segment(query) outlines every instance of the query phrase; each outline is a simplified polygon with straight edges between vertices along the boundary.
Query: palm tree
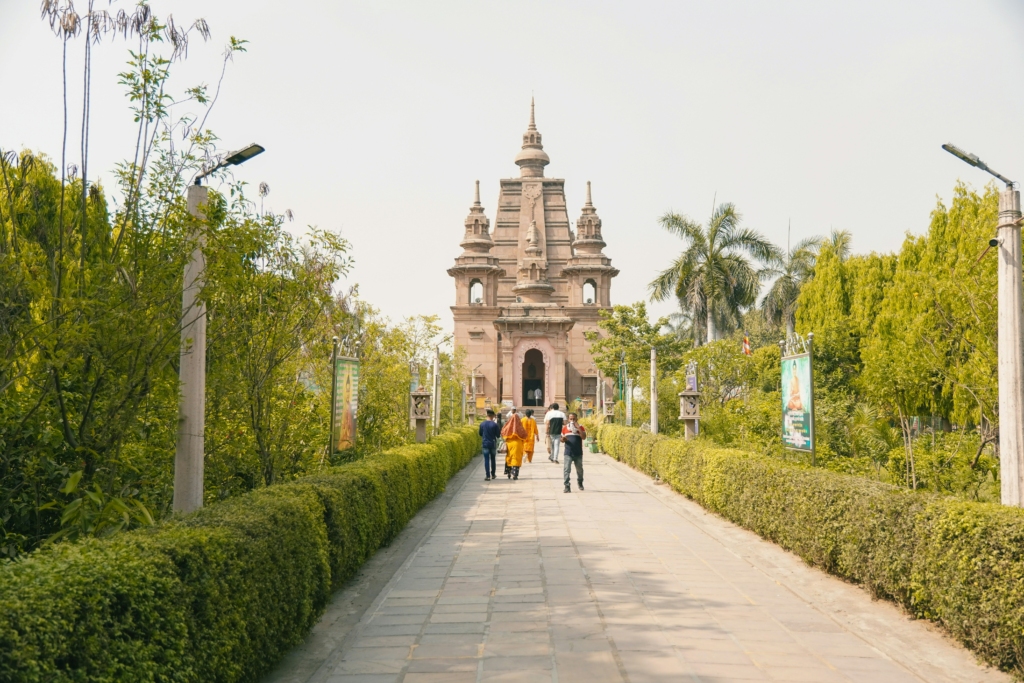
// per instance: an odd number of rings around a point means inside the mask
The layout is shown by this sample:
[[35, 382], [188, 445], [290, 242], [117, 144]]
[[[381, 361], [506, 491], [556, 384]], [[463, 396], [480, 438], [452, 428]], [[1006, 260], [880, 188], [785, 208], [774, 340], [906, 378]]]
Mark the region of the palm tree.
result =
[[793, 248], [776, 264], [763, 270], [766, 276], [775, 280], [762, 301], [762, 309], [767, 320], [776, 325], [785, 323], [787, 338], [795, 337], [795, 312], [798, 298], [802, 286], [812, 276], [818, 251], [823, 241], [821, 237], [811, 237], [801, 241]]
[[760, 263], [776, 264], [781, 256], [779, 250], [757, 231], [739, 226], [741, 217], [732, 203], [723, 203], [716, 208], [706, 226], [702, 226], [679, 214], [668, 212], [658, 219], [663, 228], [687, 242], [685, 249], [669, 268], [661, 272], [649, 285], [652, 300], [663, 301], [675, 296], [683, 309], [691, 312], [693, 320], [706, 318], [707, 341], [716, 341], [716, 327], [737, 325], [742, 309], [755, 305], [763, 275], [747, 257], [752, 257]]
[[668, 316], [668, 323], [662, 331], [672, 335], [677, 339], [683, 342], [692, 342], [694, 347], [700, 346], [700, 333], [692, 310], [683, 308], [678, 311], [673, 313]]
[[824, 246], [830, 249], [838, 258], [839, 262], [844, 262], [849, 256], [851, 252], [852, 239], [852, 235], [849, 231], [832, 229], [828, 239], [824, 241]]

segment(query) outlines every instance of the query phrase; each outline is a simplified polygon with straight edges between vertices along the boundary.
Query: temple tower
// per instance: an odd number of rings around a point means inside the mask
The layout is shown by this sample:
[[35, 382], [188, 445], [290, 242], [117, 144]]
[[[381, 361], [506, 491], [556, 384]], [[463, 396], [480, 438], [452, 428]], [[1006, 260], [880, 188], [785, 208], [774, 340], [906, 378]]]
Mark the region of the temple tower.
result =
[[618, 272], [604, 254], [600, 220], [593, 205], [588, 181], [586, 201], [574, 237], [569, 223], [563, 179], [546, 178], [543, 171], [550, 162], [536, 126], [534, 105], [531, 101], [530, 121], [515, 162], [520, 168], [520, 177], [501, 180], [493, 237], [479, 201], [479, 182], [476, 200], [467, 219], [462, 253], [448, 272], [456, 282], [455, 342], [467, 350], [467, 364], [477, 380], [471, 392], [488, 403], [509, 401], [518, 406], [540, 406], [582, 398], [596, 407], [599, 379], [583, 333], [597, 330], [600, 309], [610, 307], [610, 281]]

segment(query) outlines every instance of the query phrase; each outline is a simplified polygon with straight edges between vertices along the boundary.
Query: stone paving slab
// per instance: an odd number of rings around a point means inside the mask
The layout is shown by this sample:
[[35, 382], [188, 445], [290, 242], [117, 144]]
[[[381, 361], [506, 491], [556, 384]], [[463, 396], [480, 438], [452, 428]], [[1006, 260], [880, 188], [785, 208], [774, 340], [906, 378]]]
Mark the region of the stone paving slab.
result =
[[1010, 683], [1011, 677], [986, 667], [929, 623], [911, 620], [894, 605], [873, 600], [858, 588], [809, 567], [798, 558], [716, 516], [604, 455], [586, 454], [586, 491], [563, 494], [561, 469], [539, 452], [533, 463], [524, 465], [519, 481], [484, 482], [479, 458], [454, 479], [443, 499], [425, 508], [391, 547], [371, 560], [351, 585], [337, 593], [322, 622], [264, 683], [374, 683], [481, 682], [608, 683], [758, 681], [840, 683]]

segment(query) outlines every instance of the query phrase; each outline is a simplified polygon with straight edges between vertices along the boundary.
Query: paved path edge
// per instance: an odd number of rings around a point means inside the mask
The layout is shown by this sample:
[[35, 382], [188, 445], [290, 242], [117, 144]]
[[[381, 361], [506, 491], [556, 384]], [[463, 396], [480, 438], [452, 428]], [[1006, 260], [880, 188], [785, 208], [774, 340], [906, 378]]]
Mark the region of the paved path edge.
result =
[[398, 576], [438, 525], [451, 503], [466, 485], [481, 454], [477, 454], [448, 481], [444, 492], [422, 507], [389, 545], [379, 548], [359, 569], [356, 574], [334, 592], [323, 615], [301, 644], [294, 647], [261, 679], [261, 683], [321, 683], [326, 680], [364, 615], [373, 612], [388, 593], [387, 586]]
[[[836, 623], [913, 674], [919, 676], [922, 671], [932, 670], [939, 680], [960, 669], [968, 671], [974, 667], [984, 669], [985, 681], [1013, 682], [1019, 679], [985, 663], [977, 655], [951, 636], [936, 622], [918, 619], [896, 603], [874, 597], [860, 585], [828, 572], [803, 560], [799, 555], [708, 509], [662, 482], [657, 482], [648, 475], [610, 456], [603, 454], [617, 468], [655, 498], [684, 517], [729, 551], [808, 604], [816, 607], [829, 606], [829, 610], [822, 610]], [[895, 632], [884, 632], [882, 621], [871, 621], [858, 611], [858, 604], [868, 597], [874, 607], [889, 612], [889, 617], [901, 620], [905, 628]], [[915, 630], [924, 628], [933, 639], [940, 639], [951, 648], [949, 660], [935, 661], [933, 649], [915, 647]], [[792, 565], [799, 565], [812, 580], [802, 581], [801, 573], [791, 571]], [[736, 545], [742, 545], [747, 552], [738, 553]], [[886, 619], [883, 625], [891, 627], [891, 619]]]

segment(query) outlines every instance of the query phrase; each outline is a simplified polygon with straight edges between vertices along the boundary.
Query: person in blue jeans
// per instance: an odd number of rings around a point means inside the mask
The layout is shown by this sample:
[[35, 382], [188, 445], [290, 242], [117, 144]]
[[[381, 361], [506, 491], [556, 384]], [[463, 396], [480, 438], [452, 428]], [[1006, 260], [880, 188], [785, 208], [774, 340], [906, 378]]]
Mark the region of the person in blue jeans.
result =
[[489, 481], [496, 478], [496, 449], [501, 430], [495, 419], [495, 411], [488, 409], [486, 413], [488, 418], [479, 425], [479, 433], [482, 438], [482, 449], [484, 457], [485, 469], [485, 481]]

